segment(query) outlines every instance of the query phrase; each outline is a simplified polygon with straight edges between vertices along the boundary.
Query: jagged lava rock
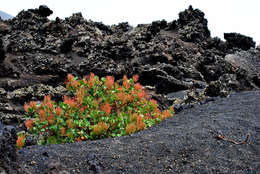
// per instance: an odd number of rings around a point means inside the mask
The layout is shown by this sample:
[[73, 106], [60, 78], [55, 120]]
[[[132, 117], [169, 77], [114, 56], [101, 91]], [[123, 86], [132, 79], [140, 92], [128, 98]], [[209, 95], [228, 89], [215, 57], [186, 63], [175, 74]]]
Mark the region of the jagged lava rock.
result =
[[[0, 32], [0, 36], [5, 57], [0, 64], [0, 87], [10, 93], [17, 90], [38, 84], [56, 87], [63, 84], [67, 74], [72, 73], [77, 76], [82, 77], [92, 72], [100, 76], [113, 75], [117, 80], [122, 78], [124, 74], [131, 76], [139, 73], [141, 85], [152, 87], [153, 91], [160, 95], [193, 89], [199, 91], [203, 94], [206, 88], [205, 96], [218, 96], [224, 94], [210, 89], [215, 87], [227, 94], [233, 90], [259, 89], [259, 74], [251, 72], [257, 64], [253, 63], [248, 59], [243, 59], [244, 65], [251, 66], [251, 70], [239, 65], [239, 59], [227, 59], [240, 50], [241, 46], [236, 44], [231, 49], [230, 44], [235, 43], [235, 39], [225, 42], [217, 38], [212, 38], [202, 11], [190, 7], [184, 11], [179, 13], [179, 18], [169, 23], [165, 20], [155, 21], [150, 24], [144, 24], [133, 27], [126, 22], [117, 25], [107, 26], [102, 23], [84, 19], [81, 13], [76, 13], [64, 20], [57, 17], [53, 22], [46, 17], [53, 12], [46, 6], [41, 6], [37, 9], [31, 9], [21, 12], [11, 20], [1, 21], [2, 25], [12, 29], [7, 32]], [[24, 102], [28, 102], [31, 98], [9, 99], [3, 98], [0, 102], [11, 103], [15, 107], [13, 112], [19, 111]], [[254, 45], [248, 37], [236, 34], [234, 38], [244, 38], [241, 45]], [[253, 51], [258, 62], [259, 51]], [[34, 100], [41, 100], [37, 96]], [[215, 86], [211, 84], [222, 84]], [[4, 109], [4, 113], [9, 112]]]
[[17, 173], [18, 171], [18, 165], [16, 147], [16, 140], [17, 138], [16, 131], [15, 127], [11, 126], [7, 126], [3, 125], [0, 121], [0, 169], [1, 173]]
[[245, 36], [238, 33], [224, 33], [224, 38], [227, 42], [227, 46], [230, 48], [237, 47], [237, 48], [241, 48], [243, 50], [247, 50], [253, 47], [254, 48], [255, 48], [255, 44], [256, 44], [251, 37]]

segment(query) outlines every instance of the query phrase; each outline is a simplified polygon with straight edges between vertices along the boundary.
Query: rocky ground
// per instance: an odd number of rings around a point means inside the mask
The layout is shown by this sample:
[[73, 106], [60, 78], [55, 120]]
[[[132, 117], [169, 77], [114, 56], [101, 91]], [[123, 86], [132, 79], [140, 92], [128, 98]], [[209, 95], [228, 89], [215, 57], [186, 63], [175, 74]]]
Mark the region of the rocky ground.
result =
[[[46, 18], [53, 12], [47, 6], [41, 6], [37, 9], [31, 9], [27, 11], [21, 11], [15, 18], [6, 21], [0, 20], [0, 120], [4, 125], [0, 126], [0, 137], [1, 153], [8, 149], [0, 162], [0, 167], [10, 171], [16, 167], [12, 162], [22, 154], [15, 156], [11, 146], [7, 143], [15, 130], [24, 130], [24, 114], [23, 103], [32, 100], [40, 100], [49, 93], [55, 100], [60, 100], [67, 92], [64, 86], [65, 77], [69, 73], [82, 77], [92, 72], [100, 76], [113, 75], [118, 80], [126, 73], [129, 77], [137, 73], [140, 77], [140, 83], [146, 87], [159, 102], [161, 108], [166, 108], [174, 103], [177, 113], [198, 104], [206, 104], [218, 97], [228, 97], [230, 93], [249, 90], [258, 90], [260, 86], [260, 47], [255, 48], [255, 43], [252, 38], [236, 33], [224, 33], [225, 42], [217, 38], [211, 38], [204, 13], [191, 7], [184, 11], [179, 13], [179, 19], [168, 23], [164, 20], [152, 22], [152, 24], [141, 24], [136, 27], [132, 27], [126, 23], [110, 26], [84, 19], [80, 13], [74, 14], [64, 20], [57, 18], [53, 21]], [[216, 173], [236, 171], [244, 173], [244, 169], [234, 168], [238, 164], [223, 158], [223, 164], [215, 165], [215, 171], [204, 163], [207, 155], [213, 161], [215, 151], [209, 152], [193, 138], [184, 139], [185, 135], [177, 138], [184, 143], [194, 141], [194, 151], [188, 150], [186, 154], [190, 153], [195, 155], [194, 159], [202, 161], [200, 173], [211, 171]], [[148, 131], [157, 130], [158, 140], [162, 141], [165, 132], [165, 145], [156, 142], [146, 143], [147, 146], [162, 147], [161, 155], [172, 152], [169, 145], [176, 147], [170, 143], [169, 131], [176, 131], [175, 126], [182, 126], [182, 132], [190, 131], [186, 125], [177, 123], [179, 115], [169, 120]], [[172, 159], [176, 160], [176, 164], [173, 163], [172, 171], [183, 173], [191, 173], [192, 169], [177, 166], [185, 166], [182, 162], [169, 155], [169, 162], [163, 162], [157, 161], [154, 168], [150, 166], [147, 171], [160, 167], [156, 171], [164, 173], [169, 169], [162, 168], [163, 164], [170, 165]], [[243, 144], [238, 146], [244, 148], [243, 153], [248, 154], [252, 153], [252, 157], [246, 156], [242, 159], [252, 161], [239, 166], [246, 168], [248, 172], [259, 171], [259, 163], [253, 161], [254, 152]], [[140, 153], [145, 152], [145, 148], [140, 142], [149, 137], [142, 137], [143, 132], [129, 137], [120, 138], [127, 142], [139, 142], [139, 146], [133, 147], [133, 150], [141, 148]], [[131, 165], [142, 172], [143, 168], [138, 167], [149, 163], [144, 161], [138, 165], [137, 154], [133, 159], [137, 160], [133, 163], [122, 163], [122, 167], [126, 174], [130, 171]], [[205, 119], [205, 125], [214, 126], [214, 112], [205, 107], [205, 113], [213, 112], [213, 118], [204, 116], [194, 111], [194, 118], [200, 117], [202, 123]], [[103, 154], [102, 159], [105, 163], [103, 167], [95, 166], [101, 170], [113, 172], [110, 163], [112, 154]], [[99, 140], [100, 149], [112, 146], [118, 139]], [[57, 146], [57, 152], [66, 148], [74, 153], [73, 147], [84, 146], [80, 144], [72, 144], [65, 146]], [[130, 146], [124, 146], [130, 149], [123, 148], [114, 159], [123, 159], [117, 156], [133, 153]], [[240, 139], [239, 126], [230, 122], [234, 129], [231, 135], [237, 135]], [[247, 126], [252, 126], [260, 120], [255, 116], [248, 120]], [[205, 137], [204, 130], [193, 129], [197, 137]], [[231, 155], [225, 151], [230, 150], [229, 146], [222, 146], [223, 150], [218, 149], [222, 155]], [[86, 157], [87, 164], [96, 160], [97, 156], [91, 155]], [[31, 159], [25, 157], [31, 155], [26, 149], [22, 155], [26, 162]], [[95, 142], [87, 142], [89, 149], [97, 149]], [[32, 165], [28, 170], [33, 171], [38, 170], [42, 165]], [[258, 93], [247, 93], [253, 98], [254, 102], [259, 103], [259, 98], [254, 100]], [[146, 159], [145, 155], [151, 155], [156, 149], [138, 157]], [[232, 118], [220, 117], [223, 124]], [[177, 148], [174, 155], [180, 156], [183, 152]], [[203, 144], [208, 148], [216, 146], [208, 145], [208, 140]], [[201, 159], [196, 158], [197, 153], [203, 153]], [[116, 173], [121, 173], [118, 168], [119, 162], [115, 167]], [[232, 113], [239, 119], [244, 120], [236, 113]], [[232, 159], [237, 159], [236, 154], [231, 154]], [[194, 171], [199, 172], [196, 167], [198, 163], [194, 163], [195, 167]], [[32, 147], [41, 151], [42, 147]], [[223, 102], [236, 102], [224, 99]], [[176, 123], [168, 125], [171, 120]], [[27, 146], [33, 144], [28, 141]], [[185, 163], [192, 166], [187, 160]], [[71, 165], [68, 170], [72, 172]], [[155, 157], [152, 162], [156, 162]], [[239, 108], [243, 107], [242, 103]], [[74, 152], [78, 154], [82, 152]]]
[[203, 105], [195, 105], [194, 108], [187, 109], [171, 118], [164, 121], [158, 125], [141, 132], [128, 136], [102, 140], [79, 143], [44, 146], [43, 147], [33, 146], [28, 147], [20, 151], [21, 157], [21, 161], [25, 161], [23, 167], [32, 173], [56, 173], [61, 172], [66, 173], [131, 173], [136, 174], [145, 173], [149, 174], [172, 173], [229, 174], [258, 174], [260, 171], [260, 111], [259, 103], [260, 99], [260, 91], [254, 91], [235, 94], [228, 98], [216, 99]]

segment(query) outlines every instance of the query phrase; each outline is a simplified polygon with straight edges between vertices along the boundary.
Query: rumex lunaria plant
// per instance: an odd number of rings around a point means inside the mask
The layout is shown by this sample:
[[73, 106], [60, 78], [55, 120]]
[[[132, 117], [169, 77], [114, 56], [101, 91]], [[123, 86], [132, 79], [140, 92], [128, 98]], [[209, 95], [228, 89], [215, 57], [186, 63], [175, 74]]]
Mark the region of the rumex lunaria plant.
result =
[[[38, 104], [33, 100], [29, 104], [25, 103], [24, 107], [27, 117], [25, 124], [29, 132], [37, 138], [39, 144], [46, 144], [65, 143], [105, 138], [110, 137], [122, 136], [134, 133], [145, 129], [152, 126], [157, 123], [166, 118], [170, 117], [175, 113], [172, 106], [168, 110], [160, 111], [156, 100], [150, 98], [138, 81], [138, 75], [135, 75], [130, 79], [124, 74], [122, 84], [115, 82], [114, 76], [108, 76], [100, 78], [91, 72], [89, 75], [81, 80], [79, 80], [71, 74], [67, 74], [66, 88], [72, 92], [73, 97], [64, 96], [63, 101], [57, 103], [53, 101], [50, 96], [45, 96], [42, 102]], [[20, 148], [24, 140], [24, 134], [18, 141]]]

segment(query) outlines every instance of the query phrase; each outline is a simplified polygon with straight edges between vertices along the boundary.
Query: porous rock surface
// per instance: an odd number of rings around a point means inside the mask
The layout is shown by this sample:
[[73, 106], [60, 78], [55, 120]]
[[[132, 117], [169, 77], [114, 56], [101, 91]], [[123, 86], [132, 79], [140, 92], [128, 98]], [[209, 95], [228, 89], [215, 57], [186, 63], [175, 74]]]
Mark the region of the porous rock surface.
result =
[[11, 126], [7, 126], [3, 125], [0, 121], [0, 172], [1, 174], [10, 173], [18, 173], [19, 163], [17, 160], [16, 145], [17, 134], [16, 136], [16, 131], [15, 127]]
[[[44, 5], [36, 9], [23, 10], [17, 16], [10, 20], [4, 21], [0, 19], [0, 120], [3, 124], [16, 126], [18, 131], [25, 130], [23, 104], [32, 100], [41, 101], [45, 95], [50, 94], [54, 100], [58, 101], [68, 92], [64, 87], [64, 81], [68, 73], [82, 77], [92, 72], [100, 76], [113, 75], [118, 81], [125, 73], [130, 77], [137, 73], [140, 77], [140, 83], [150, 91], [153, 98], [157, 99], [162, 110], [173, 104], [177, 112], [190, 107], [197, 103], [206, 103], [217, 97], [227, 97], [232, 92], [259, 89], [260, 85], [260, 49], [255, 47], [255, 43], [252, 38], [236, 33], [225, 33], [226, 43], [218, 38], [210, 38], [210, 32], [207, 26], [207, 21], [204, 17], [204, 13], [197, 9], [190, 7], [184, 11], [179, 13], [179, 19], [168, 23], [164, 20], [155, 21], [150, 24], [141, 24], [136, 27], [130, 26], [127, 22], [116, 25], [108, 26], [102, 23], [84, 19], [79, 12], [65, 19], [48, 20], [48, 16], [54, 12]], [[60, 166], [54, 161], [56, 167]]]

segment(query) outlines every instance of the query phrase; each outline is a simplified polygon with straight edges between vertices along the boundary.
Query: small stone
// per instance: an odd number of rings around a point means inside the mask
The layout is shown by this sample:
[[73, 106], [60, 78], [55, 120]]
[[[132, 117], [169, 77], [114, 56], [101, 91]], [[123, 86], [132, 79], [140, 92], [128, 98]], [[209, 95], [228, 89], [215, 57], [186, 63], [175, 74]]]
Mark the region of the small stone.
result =
[[31, 160], [30, 165], [32, 165], [32, 166], [36, 164], [36, 161], [32, 161]]

